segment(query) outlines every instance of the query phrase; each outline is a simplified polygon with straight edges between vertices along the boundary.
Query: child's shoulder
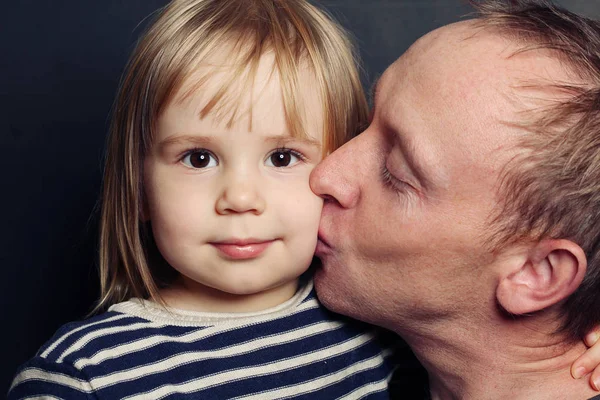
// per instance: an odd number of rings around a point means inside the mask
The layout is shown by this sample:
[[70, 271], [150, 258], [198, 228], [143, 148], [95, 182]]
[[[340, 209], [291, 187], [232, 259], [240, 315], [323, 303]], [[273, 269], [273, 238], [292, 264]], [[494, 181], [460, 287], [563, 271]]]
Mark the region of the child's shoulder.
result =
[[[109, 311], [89, 318], [65, 324], [40, 348], [35, 356], [20, 366], [12, 383], [9, 395], [10, 399], [37, 395], [41, 395], [59, 398], [86, 398], [91, 389], [85, 373], [82, 372], [86, 360], [113, 346], [115, 337], [111, 337], [110, 333], [115, 333], [125, 330], [134, 323], [143, 323], [142, 319], [119, 312]], [[108, 341], [102, 339], [106, 337], [112, 338]]]
[[[41, 347], [36, 356], [43, 358], [50, 362], [63, 362], [68, 355], [74, 352], [80, 352], [91, 346], [96, 349], [91, 351], [97, 351], [98, 347], [102, 347], [101, 343], [108, 347], [112, 346], [120, 333], [126, 332], [135, 326], [150, 325], [150, 321], [134, 316], [125, 313], [113, 311], [108, 311], [83, 320], [70, 322], [60, 327], [50, 339]], [[106, 343], [103, 339], [110, 338], [110, 342]]]
[[107, 311], [84, 320], [67, 323], [57, 330], [53, 337], [42, 346], [35, 357], [43, 358], [47, 362], [71, 364], [80, 369], [89, 362], [110, 359], [117, 355], [132, 343], [142, 343], [176, 337], [198, 330], [199, 326], [185, 326], [174, 324], [170, 318], [153, 318], [152, 312], [148, 311], [144, 301], [137, 299], [133, 299], [113, 306]]

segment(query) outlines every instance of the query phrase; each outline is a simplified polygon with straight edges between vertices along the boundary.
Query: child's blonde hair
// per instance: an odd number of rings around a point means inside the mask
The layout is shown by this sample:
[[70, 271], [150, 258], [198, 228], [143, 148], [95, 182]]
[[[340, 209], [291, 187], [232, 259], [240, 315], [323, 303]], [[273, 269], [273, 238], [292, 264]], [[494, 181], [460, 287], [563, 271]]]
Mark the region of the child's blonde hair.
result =
[[[305, 136], [301, 115], [302, 98], [297, 97], [299, 64], [308, 66], [315, 79], [324, 112], [323, 154], [333, 151], [366, 125], [368, 108], [360, 80], [354, 50], [344, 30], [323, 12], [304, 0], [174, 0], [165, 7], [142, 37], [132, 55], [125, 70], [115, 104], [107, 146], [107, 154], [104, 175], [100, 235], [99, 263], [102, 295], [95, 311], [132, 297], [150, 298], [161, 302], [158, 289], [170, 279], [164, 272], [170, 270], [155, 247], [150, 227], [140, 219], [144, 203], [143, 162], [152, 142], [158, 118], [185, 81], [195, 74], [200, 61], [226, 46], [232, 53], [231, 82], [246, 78], [252, 80], [261, 56], [268, 51], [273, 53], [279, 76], [287, 122], [292, 136]], [[219, 89], [200, 113], [200, 117], [227, 104], [228, 86]], [[211, 74], [198, 78], [191, 89], [198, 90]], [[232, 108], [230, 123], [235, 119], [236, 107]]]

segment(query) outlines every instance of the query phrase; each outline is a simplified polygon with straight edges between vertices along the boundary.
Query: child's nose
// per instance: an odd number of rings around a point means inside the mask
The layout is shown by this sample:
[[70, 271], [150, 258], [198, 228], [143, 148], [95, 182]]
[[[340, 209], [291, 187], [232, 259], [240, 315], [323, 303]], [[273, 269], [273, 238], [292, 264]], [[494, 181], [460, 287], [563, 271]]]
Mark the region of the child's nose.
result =
[[257, 183], [248, 177], [239, 177], [227, 182], [224, 186], [216, 204], [216, 212], [223, 215], [235, 213], [243, 213], [250, 212], [258, 215], [263, 213], [266, 205], [265, 199], [261, 194]]

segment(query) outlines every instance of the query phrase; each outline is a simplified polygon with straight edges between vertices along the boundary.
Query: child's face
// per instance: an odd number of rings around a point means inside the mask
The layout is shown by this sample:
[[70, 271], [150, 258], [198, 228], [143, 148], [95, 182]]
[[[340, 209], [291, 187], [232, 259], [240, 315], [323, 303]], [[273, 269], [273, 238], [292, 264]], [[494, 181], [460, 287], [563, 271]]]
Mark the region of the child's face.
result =
[[250, 94], [240, 104], [241, 117], [229, 128], [211, 113], [201, 120], [199, 112], [214, 94], [214, 86], [222, 83], [218, 74], [186, 100], [171, 102], [160, 117], [154, 144], [145, 161], [144, 182], [147, 201], [147, 216], [150, 220], [155, 240], [162, 255], [183, 277], [178, 283], [178, 295], [196, 299], [227, 294], [256, 296], [263, 293], [274, 305], [286, 300], [295, 289], [297, 279], [310, 265], [315, 250], [322, 200], [310, 191], [309, 174], [321, 159], [321, 136], [324, 122], [320, 103], [310, 90], [315, 87], [308, 73], [300, 75], [301, 96], [312, 96], [313, 101], [305, 101], [307, 120], [305, 125], [311, 140], [295, 139], [290, 136], [285, 119], [278, 74], [270, 75], [272, 59], [262, 56], [252, 95], [252, 128], [250, 132], [249, 108]]

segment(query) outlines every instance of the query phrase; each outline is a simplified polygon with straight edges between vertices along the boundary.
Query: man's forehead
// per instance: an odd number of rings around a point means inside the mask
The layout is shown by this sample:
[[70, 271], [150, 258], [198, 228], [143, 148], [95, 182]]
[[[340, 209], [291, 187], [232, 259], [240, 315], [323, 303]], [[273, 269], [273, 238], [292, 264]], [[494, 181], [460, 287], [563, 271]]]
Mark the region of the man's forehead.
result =
[[434, 69], [453, 62], [459, 57], [458, 51], [461, 47], [465, 47], [468, 45], [461, 42], [474, 34], [473, 25], [470, 21], [464, 21], [441, 27], [426, 34], [420, 38], [412, 45], [393, 63], [384, 72], [372, 87], [371, 91], [373, 96], [394, 86], [401, 80], [408, 79], [408, 75], [414, 72], [414, 70], [421, 70], [425, 65], [430, 69]]
[[[417, 160], [429, 171], [436, 171], [435, 176], [447, 177], [456, 174], [457, 168], [468, 168], [469, 163], [490, 161], [489, 156], [498, 149], [504, 147], [505, 134], [499, 135], [497, 131], [504, 128], [497, 122], [514, 116], [514, 108], [506, 99], [508, 83], [504, 52], [507, 47], [504, 39], [486, 34], [481, 42], [471, 38], [475, 32], [471, 23], [458, 23], [434, 31], [417, 42], [384, 73], [377, 84], [377, 94], [376, 107], [397, 136], [408, 143]], [[437, 179], [442, 184], [448, 179]]]
[[441, 27], [423, 36], [386, 70], [379, 82], [377, 91], [393, 88], [402, 81], [413, 80], [418, 76], [427, 76], [428, 83], [432, 86], [439, 86], [439, 90], [449, 90], [462, 96], [481, 96], [490, 93], [490, 89], [503, 96], [521, 95], [523, 88], [535, 86], [547, 86], [568, 81], [573, 82], [573, 77], [557, 56], [550, 51], [537, 49], [516, 39], [500, 34], [492, 28], [483, 26], [476, 20], [469, 20]]

